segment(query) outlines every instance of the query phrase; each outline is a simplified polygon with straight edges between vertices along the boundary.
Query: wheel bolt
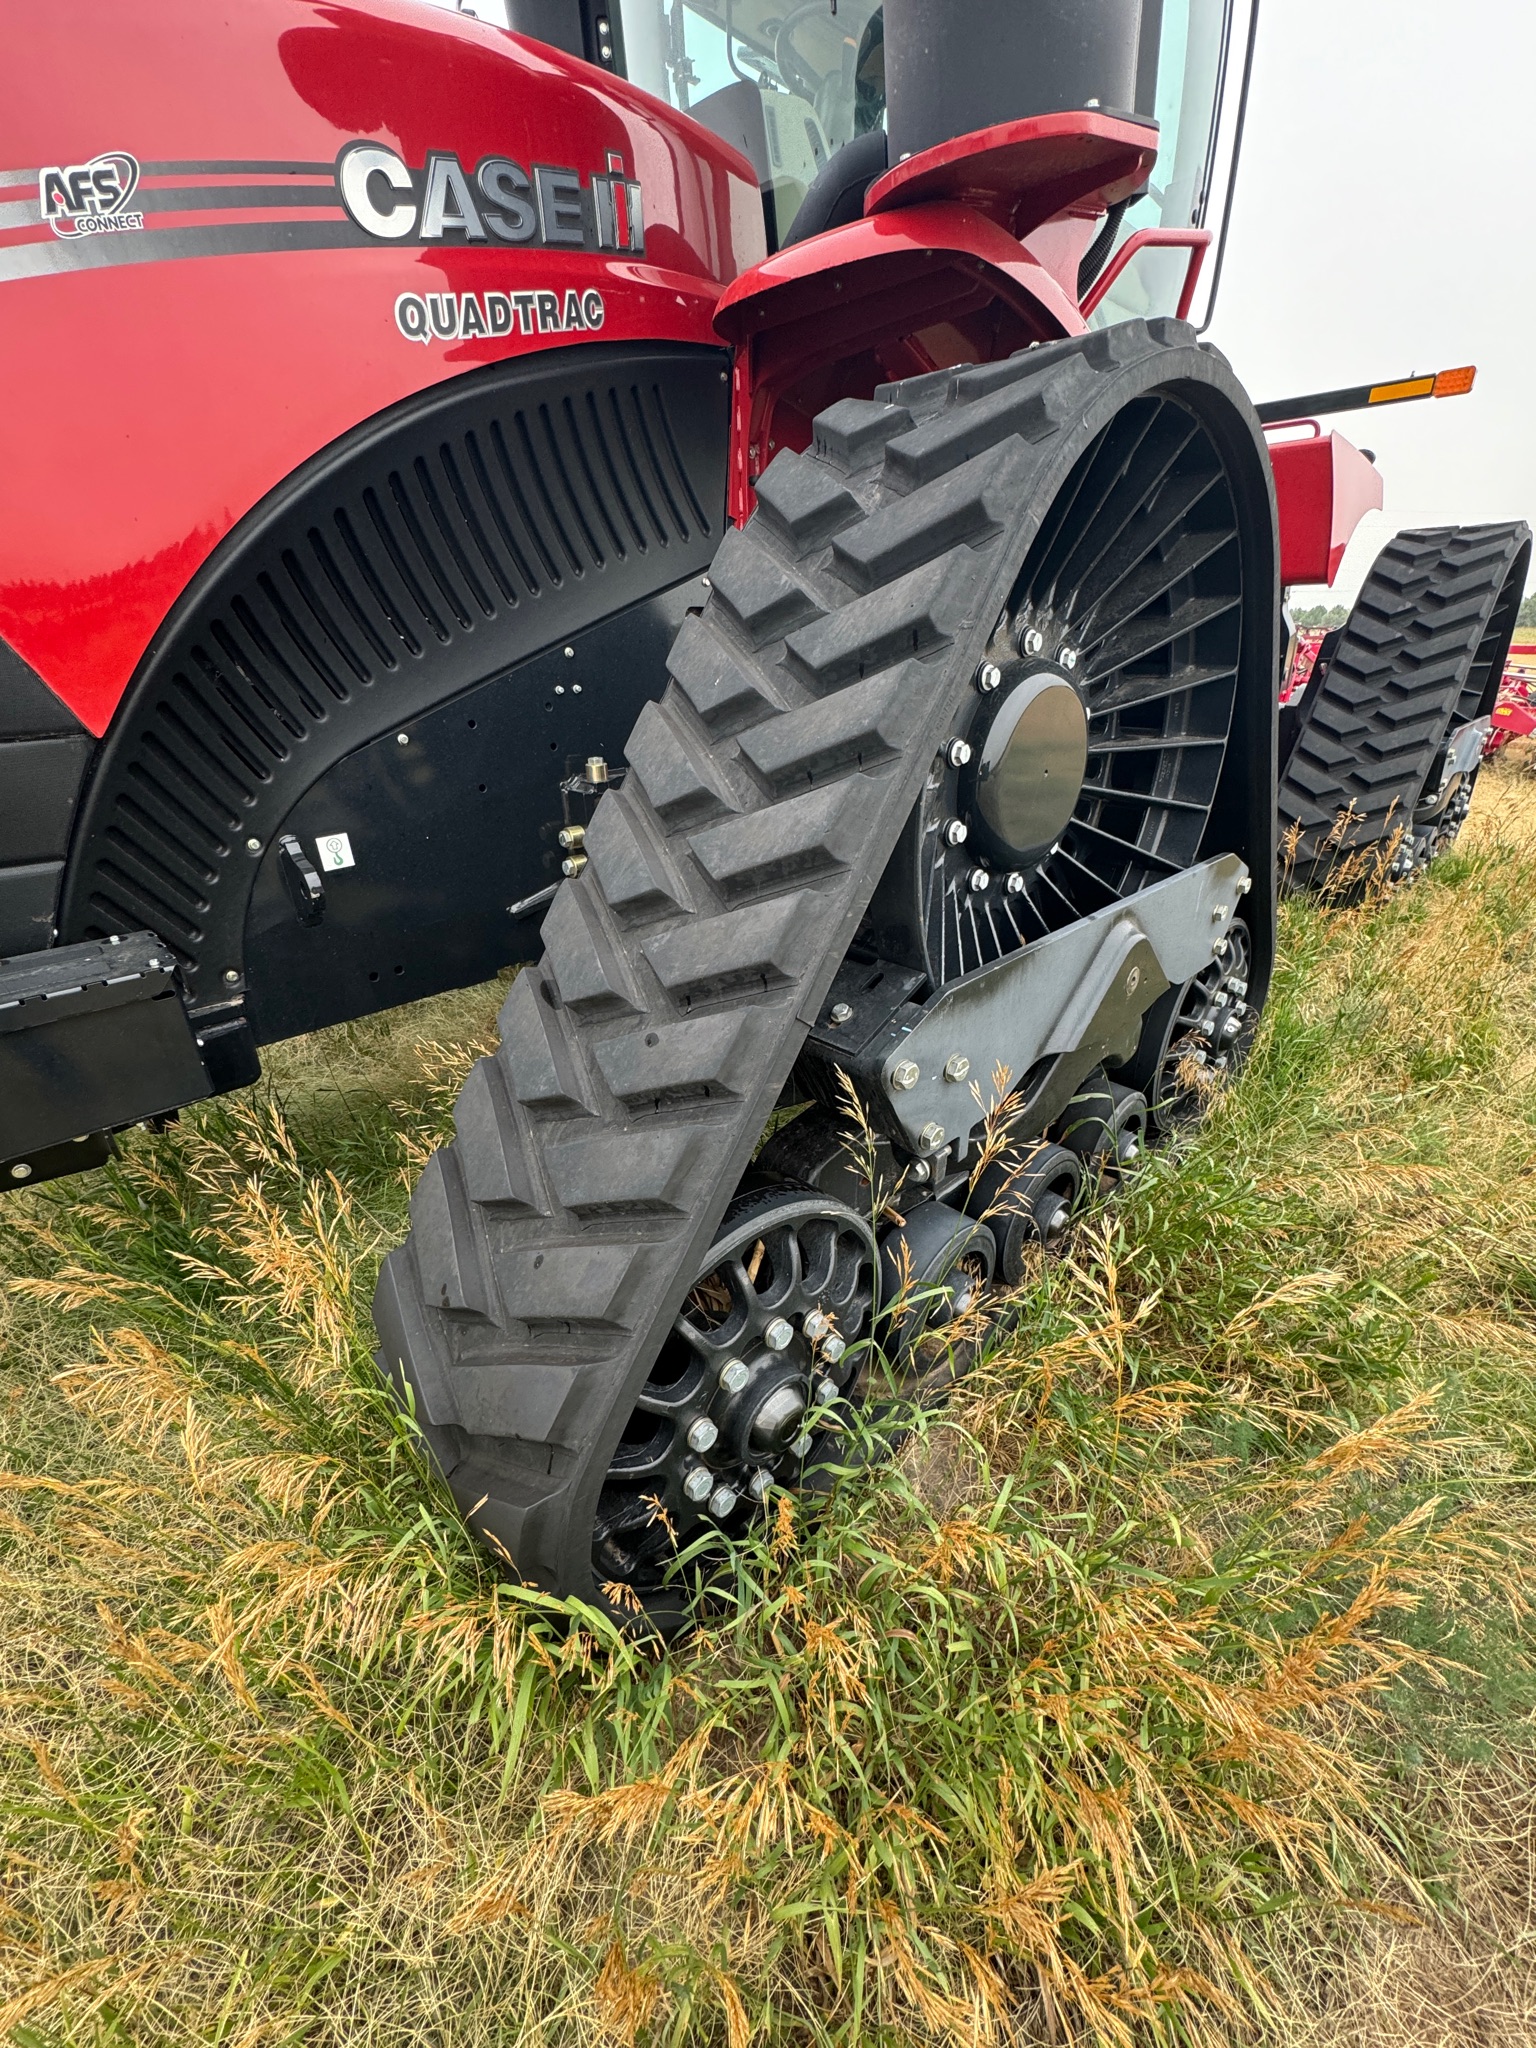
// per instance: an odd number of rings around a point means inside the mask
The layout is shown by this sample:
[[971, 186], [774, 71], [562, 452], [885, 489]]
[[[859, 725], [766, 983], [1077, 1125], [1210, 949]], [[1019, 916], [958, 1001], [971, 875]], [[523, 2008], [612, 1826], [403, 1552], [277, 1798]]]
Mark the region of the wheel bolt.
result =
[[943, 836], [946, 844], [951, 847], [957, 847], [965, 843], [968, 837], [968, 828], [965, 822], [959, 819], [950, 819], [943, 828]]
[[691, 1449], [701, 1454], [710, 1450], [717, 1441], [719, 1434], [718, 1427], [708, 1416], [697, 1418], [691, 1425], [687, 1433], [686, 1441]]
[[816, 1309], [809, 1312], [803, 1317], [802, 1326], [805, 1336], [814, 1343], [823, 1338], [832, 1328], [831, 1318], [820, 1309]]
[[821, 1351], [824, 1361], [835, 1366], [847, 1352], [847, 1342], [835, 1332], [831, 1332], [823, 1339], [821, 1345]]
[[749, 1383], [750, 1373], [748, 1366], [740, 1359], [730, 1358], [721, 1366], [718, 1377], [722, 1390], [728, 1394], [738, 1394]]
[[1038, 655], [1043, 647], [1043, 635], [1038, 629], [1030, 627], [1024, 631], [1020, 640], [1021, 651], [1028, 655]]
[[1005, 879], [1005, 890], [1010, 895], [1018, 895], [1024, 892], [1026, 885], [1026, 879], [1022, 872], [1015, 870], [1008, 873]]
[[969, 889], [974, 893], [984, 893], [990, 888], [991, 874], [984, 866], [971, 869], [967, 879]]
[[1065, 647], [1060, 650], [1059, 657], [1062, 667], [1069, 672], [1075, 669], [1078, 661], [1077, 651], [1069, 647]]
[[890, 1084], [896, 1091], [908, 1091], [917, 1085], [921, 1077], [919, 1068], [916, 1062], [909, 1060], [902, 1060], [891, 1070]]
[[994, 691], [1000, 686], [1002, 679], [1002, 671], [996, 663], [989, 661], [983, 661], [977, 670], [975, 680], [976, 686], [981, 693], [988, 694]]
[[734, 1511], [738, 1501], [738, 1495], [729, 1485], [720, 1485], [711, 1495], [708, 1502], [708, 1511], [715, 1519], [723, 1521]]
[[946, 757], [950, 766], [957, 768], [966, 766], [972, 758], [972, 749], [964, 739], [956, 738], [950, 741], [946, 750]]
[[794, 1331], [792, 1324], [781, 1316], [772, 1320], [767, 1326], [763, 1334], [763, 1340], [769, 1349], [775, 1351], [782, 1351], [793, 1341]]
[[697, 1503], [707, 1499], [714, 1487], [714, 1478], [707, 1468], [699, 1466], [689, 1471], [683, 1483], [683, 1492], [690, 1501]]

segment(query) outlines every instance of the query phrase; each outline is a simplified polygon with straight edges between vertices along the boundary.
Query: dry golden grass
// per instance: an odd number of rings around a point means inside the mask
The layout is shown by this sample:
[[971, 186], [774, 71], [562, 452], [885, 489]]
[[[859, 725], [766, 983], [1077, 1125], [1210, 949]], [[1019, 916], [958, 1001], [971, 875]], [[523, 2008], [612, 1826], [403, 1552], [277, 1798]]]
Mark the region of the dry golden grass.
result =
[[1536, 785], [1514, 757], [1488, 779], [1462, 855], [1405, 899], [1289, 910], [1286, 966], [1255, 1062], [1196, 1137], [1149, 1166], [1019, 1301], [1019, 1327], [892, 1463], [851, 1477], [816, 1516], [783, 1500], [770, 1527], [727, 1562], [738, 1596], [664, 1659], [521, 1588], [472, 1549], [374, 1381], [366, 1306], [377, 1256], [403, 1227], [406, 1187], [495, 1008], [492, 990], [278, 1051], [268, 1093], [206, 1109], [105, 1175], [18, 1200], [0, 1249], [0, 2034], [27, 2048], [152, 2044], [796, 2043], [1468, 2043], [1532, 2041], [1533, 1687], [1528, 1669], [1536, 1219]]

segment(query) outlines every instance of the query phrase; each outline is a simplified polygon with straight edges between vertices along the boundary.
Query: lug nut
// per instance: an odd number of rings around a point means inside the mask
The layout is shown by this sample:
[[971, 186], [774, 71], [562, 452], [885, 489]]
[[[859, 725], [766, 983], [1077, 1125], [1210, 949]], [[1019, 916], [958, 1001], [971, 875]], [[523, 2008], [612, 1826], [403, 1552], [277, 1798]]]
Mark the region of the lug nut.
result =
[[1009, 872], [1005, 878], [1005, 885], [1006, 893], [1010, 895], [1018, 895], [1024, 892], [1026, 885], [1026, 878], [1021, 871], [1014, 870]]
[[958, 847], [966, 842], [968, 835], [968, 828], [965, 822], [959, 819], [950, 819], [943, 828], [943, 837], [946, 844], [951, 847]]
[[890, 1075], [890, 1084], [893, 1089], [900, 1091], [908, 1091], [917, 1085], [921, 1077], [917, 1063], [909, 1059], [898, 1062], [892, 1069]]
[[850, 1021], [854, 1015], [854, 1011], [851, 1005], [845, 1002], [839, 1002], [833, 1005], [829, 1013], [829, 1022], [834, 1026], [840, 1026]]
[[711, 1495], [708, 1502], [708, 1512], [714, 1518], [722, 1521], [728, 1518], [737, 1506], [738, 1496], [734, 1489], [727, 1485], [721, 1484]]
[[808, 1340], [814, 1343], [823, 1338], [833, 1328], [831, 1318], [819, 1308], [809, 1312], [803, 1317], [802, 1324], [803, 1331]]
[[750, 1373], [748, 1366], [739, 1358], [730, 1358], [721, 1366], [718, 1376], [719, 1383], [723, 1391], [729, 1394], [739, 1393], [749, 1383]]
[[829, 1364], [836, 1365], [846, 1353], [847, 1346], [846, 1340], [833, 1331], [822, 1340], [821, 1349], [822, 1358]]
[[984, 866], [971, 869], [967, 879], [969, 889], [974, 893], [984, 893], [989, 889], [991, 882], [990, 872]]
[[714, 1478], [707, 1468], [698, 1466], [689, 1471], [683, 1483], [683, 1492], [690, 1501], [697, 1503], [707, 1500], [714, 1487]]
[[794, 1331], [792, 1324], [781, 1316], [773, 1319], [767, 1326], [763, 1334], [763, 1341], [770, 1350], [782, 1351], [793, 1341]]
[[840, 1390], [837, 1385], [830, 1377], [821, 1379], [814, 1392], [817, 1405], [824, 1408], [833, 1405], [840, 1397]]
[[1234, 1013], [1229, 1015], [1223, 1020], [1219, 1033], [1220, 1039], [1227, 1043], [1233, 1042], [1240, 1034], [1243, 1027], [1243, 1021], [1240, 1015]]
[[585, 827], [578, 825], [562, 827], [557, 835], [559, 847], [567, 851], [576, 851], [582, 847], [585, 839]]
[[791, 1455], [798, 1459], [802, 1459], [809, 1453], [813, 1440], [811, 1432], [805, 1432], [793, 1441], [789, 1448]]
[[765, 1500], [772, 1487], [772, 1474], [765, 1468], [759, 1468], [752, 1473], [748, 1486], [748, 1492], [753, 1499], [758, 1502]]
[[701, 1454], [709, 1451], [718, 1440], [719, 1432], [717, 1425], [708, 1416], [697, 1418], [691, 1425], [687, 1433], [686, 1441], [691, 1449]]
[[946, 1137], [945, 1128], [935, 1122], [931, 1122], [922, 1127], [919, 1136], [919, 1146], [926, 1152], [935, 1151], [945, 1143]]
[[946, 751], [946, 759], [951, 767], [960, 768], [968, 764], [972, 757], [972, 749], [964, 739], [956, 738], [949, 742]]
[[946, 1081], [958, 1083], [966, 1079], [970, 1071], [970, 1063], [968, 1057], [962, 1054], [955, 1054], [946, 1060], [943, 1070], [943, 1074]]
[[1002, 679], [1002, 672], [999, 666], [991, 661], [983, 661], [978, 668], [975, 678], [976, 686], [981, 693], [988, 694], [994, 691], [1000, 686]]

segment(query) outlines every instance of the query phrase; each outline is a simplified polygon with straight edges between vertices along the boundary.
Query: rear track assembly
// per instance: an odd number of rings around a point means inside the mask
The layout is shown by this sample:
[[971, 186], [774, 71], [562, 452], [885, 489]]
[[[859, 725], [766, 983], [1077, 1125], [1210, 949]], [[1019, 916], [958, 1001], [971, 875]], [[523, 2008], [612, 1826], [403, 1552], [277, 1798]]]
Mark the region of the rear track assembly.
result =
[[1306, 688], [1294, 747], [1282, 770], [1278, 794], [1284, 853], [1290, 875], [1298, 884], [1361, 880], [1381, 866], [1396, 880], [1408, 879], [1454, 838], [1467, 809], [1489, 715], [1493, 708], [1530, 562], [1531, 530], [1519, 523], [1400, 532], [1380, 553], [1328, 661]]

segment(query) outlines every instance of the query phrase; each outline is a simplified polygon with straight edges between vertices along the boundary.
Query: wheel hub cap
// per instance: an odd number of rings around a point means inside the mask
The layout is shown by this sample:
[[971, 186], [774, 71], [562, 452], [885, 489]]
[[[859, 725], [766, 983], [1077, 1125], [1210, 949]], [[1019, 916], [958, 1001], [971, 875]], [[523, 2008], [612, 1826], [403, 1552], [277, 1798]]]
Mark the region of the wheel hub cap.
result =
[[1051, 668], [1043, 668], [1017, 682], [994, 712], [977, 761], [975, 803], [988, 828], [1013, 859], [1023, 864], [1038, 859], [1051, 849], [1071, 818], [1082, 787], [1088, 756], [1088, 720], [1083, 701], [1071, 681]]

